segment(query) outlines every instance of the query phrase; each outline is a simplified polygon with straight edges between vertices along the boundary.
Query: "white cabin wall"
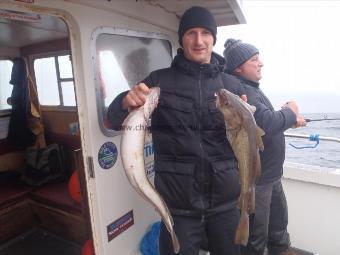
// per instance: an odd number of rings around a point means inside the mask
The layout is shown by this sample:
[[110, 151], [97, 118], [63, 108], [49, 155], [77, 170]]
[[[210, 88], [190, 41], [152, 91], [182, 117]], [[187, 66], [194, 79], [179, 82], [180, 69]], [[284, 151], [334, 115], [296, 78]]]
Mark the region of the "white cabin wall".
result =
[[[92, 36], [94, 31], [100, 27], [105, 27], [136, 30], [146, 32], [163, 34], [167, 35], [173, 44], [177, 43], [177, 32], [178, 18], [161, 9], [150, 5], [145, 2], [127, 1], [114, 1], [110, 2], [104, 1], [87, 1], [89, 5], [77, 4], [84, 1], [60, 1], [36, 0], [33, 5], [25, 5], [8, 1], [3, 5], [8, 9], [14, 9], [29, 12], [31, 11], [46, 14], [55, 15], [63, 18], [69, 27], [76, 90], [77, 94], [77, 101], [82, 142], [83, 158], [85, 159], [89, 156], [96, 158], [101, 145], [108, 141], [108, 140], [118, 145], [121, 141], [119, 136], [109, 138], [103, 135], [98, 124], [97, 107], [95, 96], [96, 92], [95, 75], [92, 57], [96, 54]], [[106, 226], [115, 219], [126, 213], [126, 209], [121, 207], [117, 207], [118, 201], [111, 196], [104, 197], [100, 197], [96, 191], [102, 189], [98, 185], [95, 180], [87, 176], [87, 186], [89, 193], [89, 199], [90, 209], [96, 252], [99, 254], [109, 254], [109, 250], [114, 249], [118, 252], [120, 248], [116, 246], [115, 242], [107, 242]], [[101, 178], [110, 183], [113, 177], [118, 171], [98, 171], [96, 174], [96, 179]], [[144, 14], [148, 12], [148, 18], [143, 20], [137, 14]], [[125, 254], [133, 254], [132, 250], [137, 244], [131, 245], [131, 251], [124, 251]], [[128, 6], [138, 6], [133, 9], [135, 10], [127, 12]], [[114, 167], [121, 168], [119, 160]], [[85, 168], [87, 174], [88, 166], [86, 163]], [[108, 182], [101, 186], [109, 186]], [[124, 239], [128, 236], [124, 235], [120, 240]], [[149, 8], [142, 9], [143, 5]], [[0, 8], [4, 7], [0, 2]], [[136, 221], [140, 220], [136, 215]], [[96, 164], [98, 164], [94, 158]]]
[[294, 165], [296, 166], [286, 166], [284, 170], [284, 175], [283, 184], [287, 199], [289, 212], [289, 223], [288, 228], [291, 238], [292, 246], [316, 253], [322, 255], [338, 255], [340, 248], [340, 170], [320, 169], [312, 169], [311, 167]]
[[[109, 140], [116, 144], [120, 144], [120, 137], [115, 137], [109, 138], [104, 136], [100, 130], [98, 123], [97, 111], [95, 97], [92, 96], [95, 94], [95, 82], [94, 69], [92, 57], [95, 53], [92, 47], [94, 42], [91, 39], [93, 31], [102, 26], [114, 28], [113, 27], [150, 32], [157, 32], [166, 34], [175, 39], [171, 40], [177, 42], [177, 33], [170, 31], [161, 28], [138, 20], [134, 20], [129, 17], [103, 9], [96, 9], [95, 13], [92, 8], [71, 3], [68, 3], [67, 10], [71, 13], [76, 23], [79, 24], [80, 49], [75, 39], [71, 37], [72, 51], [76, 58], [81, 59], [82, 65], [75, 64], [75, 77], [81, 75], [83, 82], [78, 82], [84, 92], [78, 101], [80, 113], [79, 116], [81, 120], [85, 114], [87, 119], [82, 121], [84, 124], [82, 133], [84, 138], [83, 141], [87, 155], [97, 155], [100, 146]], [[119, 217], [126, 212], [124, 208], [117, 206], [118, 201], [112, 200], [112, 196], [102, 197], [98, 200], [96, 191], [102, 188], [92, 179], [88, 178], [88, 189], [92, 191], [88, 203], [92, 204], [92, 208], [101, 208], [101, 217], [98, 210], [92, 210], [92, 225], [94, 229], [94, 242], [103, 242], [103, 244], [96, 245], [99, 254], [107, 254], [109, 249], [113, 249], [114, 242], [107, 243], [106, 231], [105, 226], [114, 219]], [[113, 177], [104, 177], [99, 175], [108, 175], [103, 170], [96, 173], [96, 178], [104, 178], [107, 183], [101, 185], [103, 186], [109, 185]], [[108, 174], [111, 176], [117, 173], [117, 171], [112, 171]], [[118, 161], [116, 167], [122, 169]], [[130, 250], [125, 252], [130, 255]], [[131, 249], [134, 249], [134, 245], [131, 245]], [[87, 112], [82, 115], [82, 111]], [[170, 23], [174, 21], [168, 20]], [[75, 50], [76, 46], [79, 49]], [[92, 136], [92, 139], [87, 139]], [[136, 221], [138, 220], [136, 214]]]

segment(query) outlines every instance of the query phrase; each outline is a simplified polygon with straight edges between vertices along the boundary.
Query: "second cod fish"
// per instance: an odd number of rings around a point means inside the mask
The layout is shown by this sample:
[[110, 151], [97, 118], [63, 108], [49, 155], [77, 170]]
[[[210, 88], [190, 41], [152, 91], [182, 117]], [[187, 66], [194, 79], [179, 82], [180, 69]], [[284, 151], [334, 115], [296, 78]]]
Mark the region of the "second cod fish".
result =
[[223, 113], [226, 124], [227, 137], [238, 161], [240, 178], [241, 192], [239, 199], [239, 207], [241, 211], [240, 221], [239, 222], [235, 237], [235, 243], [245, 245], [248, 243], [249, 231], [249, 214], [254, 213], [255, 211], [255, 185], [256, 179], [261, 175], [261, 167], [259, 151], [264, 149], [262, 138], [264, 131], [257, 126], [253, 114], [255, 107], [251, 106], [245, 102], [239, 97], [224, 89], [222, 89], [217, 92], [217, 99], [216, 104], [219, 110]]
[[167, 206], [159, 194], [154, 188], [146, 176], [144, 158], [144, 144], [148, 121], [152, 113], [157, 106], [158, 100], [160, 94], [160, 90], [157, 86], [156, 88], [151, 88], [144, 105], [130, 112], [123, 124], [123, 131], [121, 141], [121, 158], [125, 172], [130, 183], [140, 196], [153, 205], [160, 215], [170, 234], [172, 239], [173, 248], [175, 253], [179, 253], [180, 246], [176, 235], [173, 228], [173, 220]]

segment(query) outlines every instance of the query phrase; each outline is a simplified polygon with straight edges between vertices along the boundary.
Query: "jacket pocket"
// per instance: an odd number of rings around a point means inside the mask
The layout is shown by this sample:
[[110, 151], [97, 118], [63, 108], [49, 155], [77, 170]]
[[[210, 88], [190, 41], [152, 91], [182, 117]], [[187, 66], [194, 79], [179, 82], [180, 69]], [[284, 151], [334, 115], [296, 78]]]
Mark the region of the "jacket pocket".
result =
[[169, 93], [163, 93], [160, 98], [159, 103], [159, 104], [161, 107], [170, 108], [170, 109], [179, 111], [184, 112], [191, 112], [193, 108], [193, 100], [183, 97]]
[[225, 202], [231, 201], [237, 199], [240, 193], [240, 187], [238, 167], [237, 161], [233, 159], [229, 160], [223, 160], [212, 162], [211, 163], [213, 171], [212, 182], [212, 202], [215, 204], [219, 204]]
[[155, 164], [155, 186], [158, 191], [167, 204], [171, 208], [186, 209], [191, 207], [191, 202], [193, 187], [194, 178], [193, 178], [195, 167], [195, 163], [163, 160], [158, 160]]
[[194, 111], [193, 113], [194, 104], [193, 100], [183, 97], [178, 96], [171, 93], [164, 92], [161, 95], [158, 106], [155, 111], [152, 120], [153, 128], [158, 129], [163, 129], [163, 131], [170, 132], [170, 131], [180, 136], [187, 135], [187, 130], [195, 128], [196, 121]]

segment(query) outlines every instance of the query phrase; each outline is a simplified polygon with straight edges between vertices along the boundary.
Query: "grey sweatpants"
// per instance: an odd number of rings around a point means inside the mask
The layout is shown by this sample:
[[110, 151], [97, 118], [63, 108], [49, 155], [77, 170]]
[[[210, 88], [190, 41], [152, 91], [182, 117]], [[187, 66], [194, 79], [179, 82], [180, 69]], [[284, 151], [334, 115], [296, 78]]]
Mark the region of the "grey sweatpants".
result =
[[280, 179], [272, 183], [260, 186], [256, 186], [256, 203], [255, 214], [250, 217], [250, 234], [248, 244], [243, 254], [252, 255], [262, 255], [267, 246], [270, 255], [276, 255], [285, 250], [290, 246], [290, 239], [287, 231], [288, 219], [288, 212], [287, 203], [281, 181]]

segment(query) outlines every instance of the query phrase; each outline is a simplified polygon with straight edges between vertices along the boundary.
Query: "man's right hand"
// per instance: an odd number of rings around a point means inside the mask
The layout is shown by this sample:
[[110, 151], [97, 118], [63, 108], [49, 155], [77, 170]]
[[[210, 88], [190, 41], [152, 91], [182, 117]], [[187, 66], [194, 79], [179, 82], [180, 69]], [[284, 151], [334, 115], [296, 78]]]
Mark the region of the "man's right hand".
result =
[[307, 124], [307, 123], [303, 116], [301, 116], [299, 112], [298, 107], [295, 101], [290, 101], [281, 107], [284, 108], [290, 108], [295, 114], [297, 119], [295, 125], [291, 128], [296, 128], [306, 126]]
[[307, 123], [303, 116], [299, 115], [297, 117], [297, 121], [295, 125], [292, 127], [295, 128], [302, 127], [307, 125]]
[[134, 85], [122, 101], [122, 108], [126, 110], [127, 109], [133, 109], [138, 107], [144, 105], [144, 104], [146, 100], [146, 96], [148, 95], [150, 88], [143, 83], [139, 83], [139, 84]]
[[282, 108], [289, 108], [297, 115], [299, 115], [299, 112], [298, 107], [295, 101], [288, 101], [286, 104], [281, 107]]

